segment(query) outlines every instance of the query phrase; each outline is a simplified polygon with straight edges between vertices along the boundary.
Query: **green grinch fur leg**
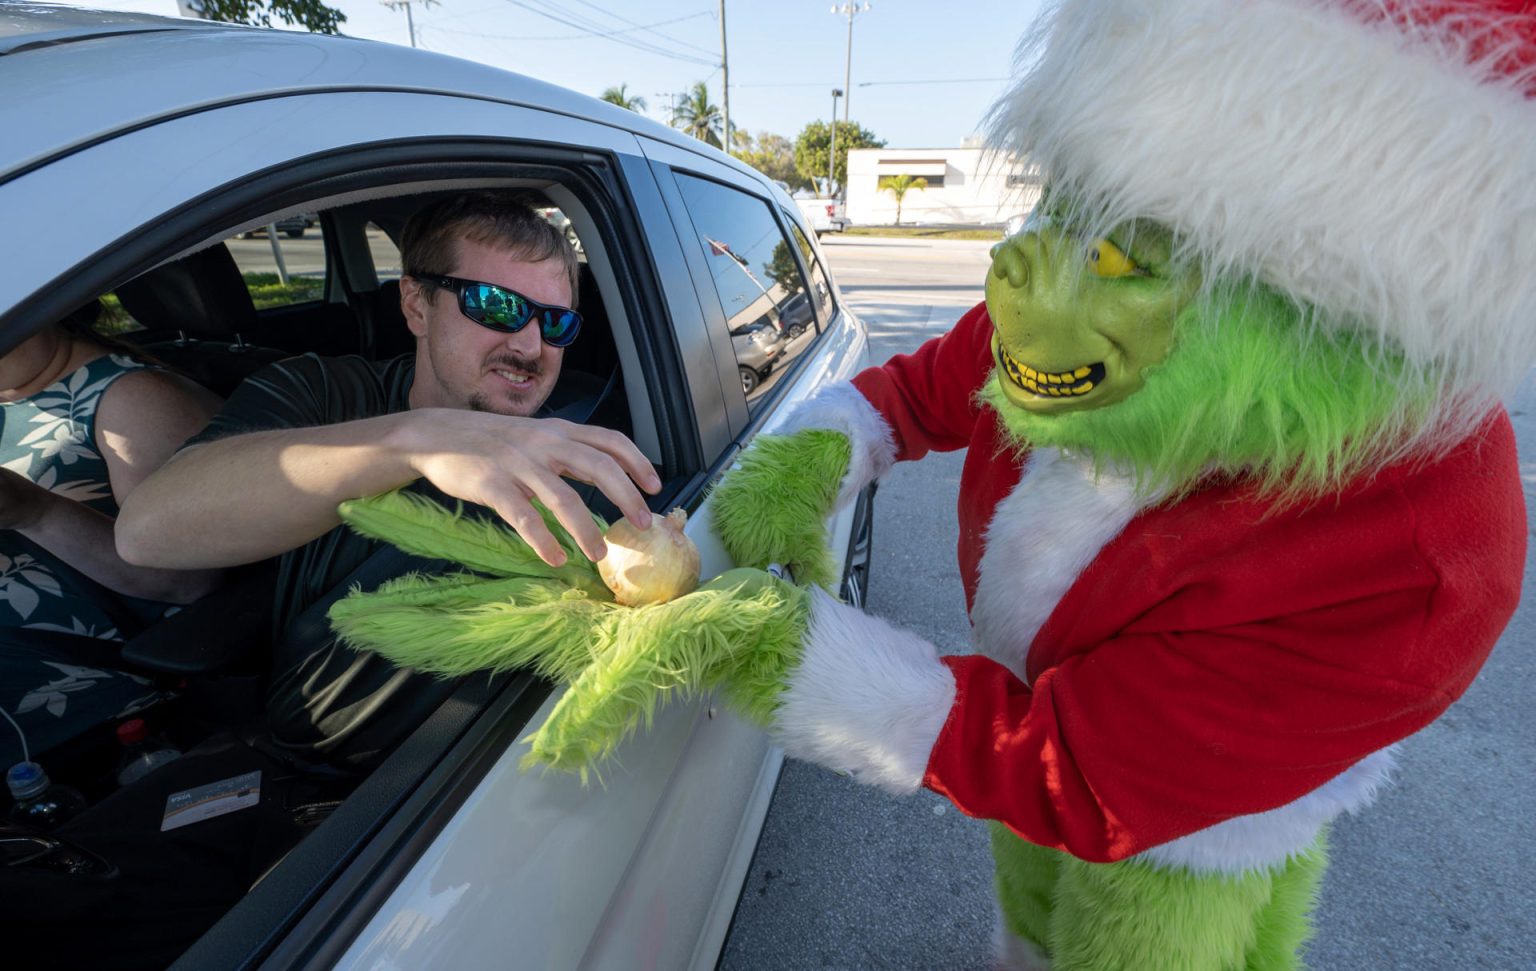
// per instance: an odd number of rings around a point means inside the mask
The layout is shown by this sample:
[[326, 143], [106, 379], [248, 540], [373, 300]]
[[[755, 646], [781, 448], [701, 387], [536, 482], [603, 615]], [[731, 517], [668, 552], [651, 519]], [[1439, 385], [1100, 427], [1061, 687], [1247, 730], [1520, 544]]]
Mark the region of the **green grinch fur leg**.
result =
[[1163, 868], [1138, 860], [1109, 864], [1088, 863], [1064, 853], [1030, 844], [994, 823], [991, 842], [997, 867], [996, 882], [1004, 934], [1039, 950], [1054, 971], [1294, 971], [1302, 966], [1298, 954], [1311, 932], [1310, 918], [1326, 865], [1325, 840], [1277, 868], [1254, 870], [1235, 875], [1197, 874], [1181, 868]]
[[990, 823], [992, 849], [995, 865], [995, 887], [1004, 932], [1033, 945], [1040, 953], [1046, 954], [1052, 904], [1063, 854], [1019, 838], [999, 822]]
[[1246, 971], [1288, 971], [1301, 966], [1297, 956], [1303, 945], [1310, 939], [1313, 929], [1311, 916], [1317, 902], [1327, 865], [1327, 834], [1326, 829], [1311, 849], [1289, 860], [1282, 869], [1273, 874], [1271, 901], [1260, 915], [1255, 943], [1249, 953]]
[[741, 457], [739, 467], [731, 471], [713, 492], [714, 529], [737, 565], [763, 568], [774, 562], [790, 566], [797, 582], [804, 585], [813, 583], [835, 592], [838, 575], [835, 559], [828, 548], [825, 519], [832, 512], [841, 482], [848, 469], [852, 446], [841, 432], [813, 429], [787, 436], [761, 435]]

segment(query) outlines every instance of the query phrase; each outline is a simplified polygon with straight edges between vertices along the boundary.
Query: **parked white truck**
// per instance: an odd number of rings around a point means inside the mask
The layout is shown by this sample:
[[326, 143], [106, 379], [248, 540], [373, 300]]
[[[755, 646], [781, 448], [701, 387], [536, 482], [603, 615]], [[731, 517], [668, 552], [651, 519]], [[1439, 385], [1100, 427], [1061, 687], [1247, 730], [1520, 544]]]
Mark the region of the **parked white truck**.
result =
[[836, 198], [795, 198], [802, 213], [818, 237], [829, 232], [843, 232], [849, 224], [845, 214], [844, 204]]

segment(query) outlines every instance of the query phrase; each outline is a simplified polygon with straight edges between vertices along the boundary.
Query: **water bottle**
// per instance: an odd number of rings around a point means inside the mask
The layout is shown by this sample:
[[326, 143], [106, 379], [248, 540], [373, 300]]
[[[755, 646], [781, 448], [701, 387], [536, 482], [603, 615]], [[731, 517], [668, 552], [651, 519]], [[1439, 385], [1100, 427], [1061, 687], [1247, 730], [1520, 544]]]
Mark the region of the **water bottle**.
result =
[[8, 770], [6, 782], [15, 803], [8, 816], [10, 822], [44, 830], [51, 829], [83, 810], [87, 804], [84, 796], [77, 790], [69, 786], [52, 783], [45, 770], [36, 762], [24, 761], [14, 765]]
[[124, 750], [117, 767], [116, 778], [119, 786], [126, 786], [148, 774], [158, 767], [179, 757], [182, 753], [170, 745], [149, 735], [146, 723], [141, 719], [132, 719], [117, 726], [117, 737]]

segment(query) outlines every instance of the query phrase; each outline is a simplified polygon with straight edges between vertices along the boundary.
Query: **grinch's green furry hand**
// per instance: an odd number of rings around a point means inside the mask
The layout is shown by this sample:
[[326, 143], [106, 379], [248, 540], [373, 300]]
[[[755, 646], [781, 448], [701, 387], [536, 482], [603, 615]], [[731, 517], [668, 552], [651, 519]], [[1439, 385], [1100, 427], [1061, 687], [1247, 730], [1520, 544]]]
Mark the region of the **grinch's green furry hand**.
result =
[[712, 493], [713, 527], [735, 562], [743, 566], [765, 567], [774, 562], [789, 567], [798, 583], [815, 583], [835, 593], [838, 577], [837, 561], [828, 547], [825, 521], [832, 512], [841, 482], [848, 470], [852, 445], [842, 432], [810, 428], [787, 436], [759, 435]]
[[574, 680], [543, 726], [533, 735], [528, 761], [583, 773], [609, 756], [641, 723], [648, 726], [657, 705], [671, 697], [686, 699], [716, 688], [722, 689], [729, 704], [744, 716], [761, 723], [770, 723], [786, 675], [798, 662], [809, 609], [806, 592], [758, 570], [738, 569], [727, 573], [690, 594], [670, 602], [609, 612], [592, 636], [593, 662]]
[[664, 604], [633, 608], [615, 605], [592, 565], [551, 517], [546, 518], [570, 557], [562, 568], [547, 567], [515, 533], [495, 523], [471, 520], [418, 497], [395, 493], [343, 505], [342, 517], [357, 530], [420, 554], [461, 561], [495, 577], [462, 574], [434, 577], [407, 575], [368, 593], [356, 591], [333, 606], [329, 616], [338, 635], [352, 647], [372, 650], [401, 665], [450, 676], [523, 667], [570, 686], [544, 724], [530, 738], [528, 761], [586, 775], [642, 724], [648, 724], [658, 704], [672, 697], [689, 698], [717, 687], [742, 715], [763, 723], [770, 722], [785, 676], [798, 662], [809, 609], [805, 592], [760, 570], [733, 569], [690, 594]]

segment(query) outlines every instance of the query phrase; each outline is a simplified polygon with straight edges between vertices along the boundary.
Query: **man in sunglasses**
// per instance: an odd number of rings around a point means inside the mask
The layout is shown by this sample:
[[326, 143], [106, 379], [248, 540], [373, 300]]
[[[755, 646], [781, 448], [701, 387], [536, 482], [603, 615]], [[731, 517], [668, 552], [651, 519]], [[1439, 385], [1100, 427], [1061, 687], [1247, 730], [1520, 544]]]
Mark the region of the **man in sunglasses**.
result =
[[405, 677], [381, 659], [334, 645], [322, 616], [331, 601], [356, 583], [367, 586], [423, 565], [390, 560], [394, 553], [339, 526], [338, 503], [408, 485], [484, 507], [511, 524], [552, 565], [565, 557], [532, 504], [535, 498], [550, 510], [595, 560], [604, 554], [603, 538], [570, 480], [592, 484], [634, 523], [648, 526], [649, 512], [640, 491], [657, 492], [660, 480], [636, 445], [619, 432], [548, 417], [543, 410], [559, 377], [565, 347], [580, 336], [576, 257], [561, 232], [515, 197], [495, 192], [471, 192], [434, 202], [412, 217], [402, 234], [401, 308], [416, 345], [413, 352], [385, 362], [306, 355], [273, 364], [244, 381], [212, 424], [135, 492], [118, 521], [117, 544], [128, 562], [182, 568], [233, 566], [279, 556], [275, 619], [278, 641], [267, 715], [279, 740], [341, 761], [366, 761], [386, 750], [442, 699], [444, 685]]

